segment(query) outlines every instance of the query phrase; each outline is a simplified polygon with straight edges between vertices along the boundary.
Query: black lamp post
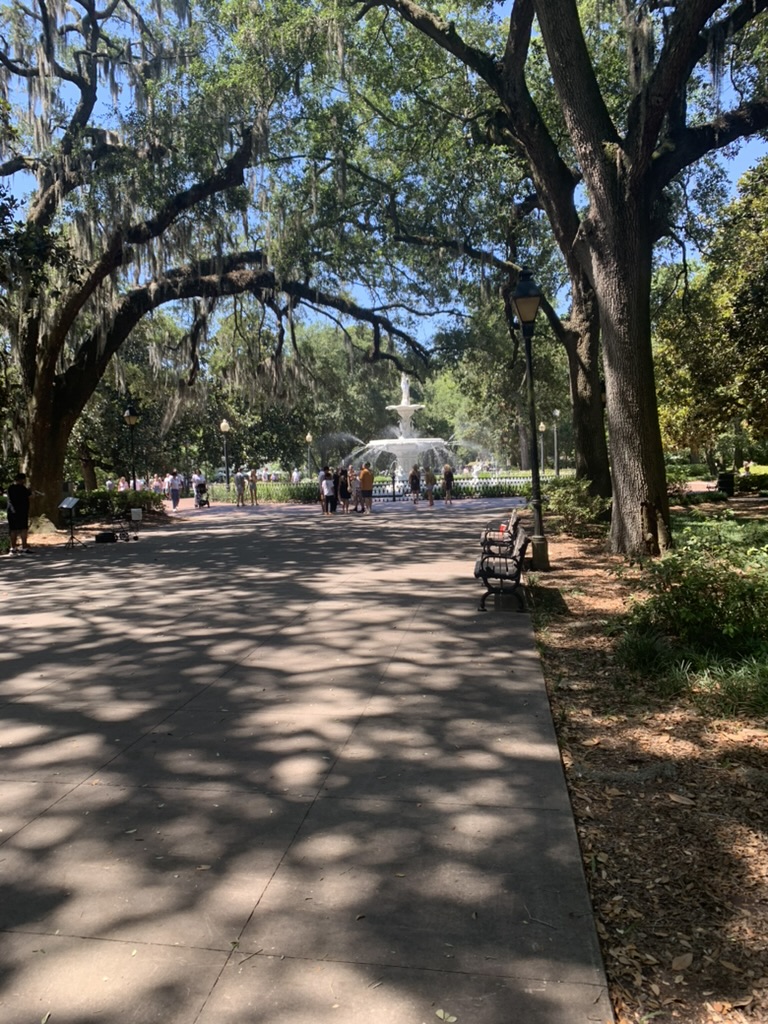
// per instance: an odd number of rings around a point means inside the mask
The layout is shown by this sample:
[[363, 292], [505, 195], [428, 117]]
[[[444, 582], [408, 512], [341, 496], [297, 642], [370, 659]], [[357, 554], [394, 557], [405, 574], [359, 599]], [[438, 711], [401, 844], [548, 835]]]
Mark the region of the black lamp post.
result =
[[552, 409], [553, 421], [553, 432], [554, 454], [554, 462], [555, 476], [559, 477], [560, 473], [559, 466], [558, 430], [558, 422], [560, 414], [560, 409]]
[[311, 432], [308, 432], [306, 435], [305, 440], [307, 444], [307, 479], [310, 479], [311, 475], [311, 447], [313, 440], [313, 436]]
[[230, 479], [228, 455], [228, 450], [227, 437], [231, 428], [227, 419], [222, 419], [220, 426], [220, 430], [223, 436], [224, 448], [225, 473], [227, 497], [229, 496], [230, 484]]
[[135, 427], [139, 419], [139, 415], [133, 404], [129, 403], [124, 412], [123, 417], [129, 429], [130, 447], [130, 457], [132, 488], [136, 492], [136, 476], [134, 446], [134, 433]]
[[541, 302], [542, 294], [529, 268], [522, 267], [516, 289], [512, 296], [512, 301], [520, 324], [524, 342], [526, 369], [529, 422], [532, 504], [534, 524], [531, 565], [535, 571], [549, 571], [548, 543], [544, 535], [539, 462], [536, 439], [537, 433], [532, 352], [532, 340], [534, 333], [536, 316]]

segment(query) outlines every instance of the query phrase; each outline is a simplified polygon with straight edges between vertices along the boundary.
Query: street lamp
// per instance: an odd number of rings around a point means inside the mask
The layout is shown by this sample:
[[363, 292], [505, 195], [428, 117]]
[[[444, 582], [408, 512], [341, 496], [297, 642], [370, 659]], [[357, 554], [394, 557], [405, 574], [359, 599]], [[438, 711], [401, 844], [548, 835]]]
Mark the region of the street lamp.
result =
[[539, 423], [540, 446], [540, 465], [542, 472], [545, 468], [546, 461], [545, 458], [545, 435], [547, 428], [547, 424], [543, 421]]
[[129, 403], [124, 412], [123, 417], [129, 429], [130, 445], [130, 458], [132, 486], [133, 490], [136, 491], [136, 477], [134, 447], [134, 433], [135, 427], [139, 419], [139, 415], [133, 404]]
[[560, 409], [552, 409], [553, 421], [554, 460], [555, 476], [559, 477], [560, 473], [559, 468], [558, 428], [558, 421], [560, 414]]
[[530, 269], [524, 266], [520, 272], [516, 288], [512, 296], [512, 301], [520, 324], [524, 342], [526, 369], [530, 439], [531, 481], [532, 496], [531, 501], [534, 523], [534, 534], [532, 538], [532, 554], [531, 563], [534, 570], [549, 571], [548, 545], [544, 535], [540, 479], [540, 471], [536, 441], [537, 425], [533, 375], [532, 340], [534, 333], [535, 321], [542, 295]]
[[223, 436], [224, 448], [225, 473], [227, 497], [229, 497], [230, 481], [228, 454], [227, 436], [231, 429], [230, 425], [227, 419], [222, 419], [219, 428]]
[[311, 447], [313, 440], [313, 436], [311, 432], [307, 432], [305, 439], [307, 446], [307, 479], [311, 478]]

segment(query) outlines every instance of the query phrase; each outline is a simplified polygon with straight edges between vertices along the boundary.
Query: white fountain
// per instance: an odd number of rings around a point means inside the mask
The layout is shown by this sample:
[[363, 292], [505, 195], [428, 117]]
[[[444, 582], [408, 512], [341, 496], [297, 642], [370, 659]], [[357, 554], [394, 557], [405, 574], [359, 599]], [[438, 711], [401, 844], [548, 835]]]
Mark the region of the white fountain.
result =
[[389, 405], [387, 409], [397, 412], [399, 420], [397, 436], [372, 440], [352, 452], [347, 461], [358, 466], [369, 460], [374, 469], [385, 470], [401, 478], [407, 475], [414, 464], [429, 464], [436, 470], [452, 460], [453, 453], [448, 442], [438, 437], [420, 437], [415, 435], [412, 420], [415, 413], [424, 408], [424, 404], [412, 404], [410, 400], [410, 379], [404, 372], [401, 376], [401, 400], [399, 404]]

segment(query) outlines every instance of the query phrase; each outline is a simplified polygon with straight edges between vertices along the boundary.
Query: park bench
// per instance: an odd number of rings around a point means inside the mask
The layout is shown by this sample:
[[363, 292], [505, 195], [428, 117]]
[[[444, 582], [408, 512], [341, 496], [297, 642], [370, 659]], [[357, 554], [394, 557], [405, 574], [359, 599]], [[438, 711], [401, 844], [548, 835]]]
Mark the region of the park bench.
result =
[[[485, 604], [489, 594], [506, 592], [515, 593], [521, 611], [525, 606], [524, 598], [520, 588], [525, 556], [529, 541], [529, 536], [518, 524], [513, 531], [499, 531], [499, 537], [504, 539], [488, 539], [475, 565], [474, 574], [475, 578], [486, 587], [478, 609], [486, 611]], [[512, 533], [508, 540], [507, 533]]]
[[506, 552], [509, 547], [514, 545], [515, 538], [521, 522], [519, 514], [513, 509], [508, 520], [501, 522], [496, 518], [487, 523], [481, 532], [480, 540], [482, 553], [490, 552], [492, 553], [498, 550]]

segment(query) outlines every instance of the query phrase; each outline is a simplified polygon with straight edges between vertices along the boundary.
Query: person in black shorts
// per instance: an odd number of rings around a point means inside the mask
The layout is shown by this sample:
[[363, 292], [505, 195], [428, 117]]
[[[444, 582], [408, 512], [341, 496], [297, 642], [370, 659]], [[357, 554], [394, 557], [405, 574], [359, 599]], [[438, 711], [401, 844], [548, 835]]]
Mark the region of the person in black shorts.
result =
[[414, 464], [409, 475], [409, 487], [413, 503], [417, 504], [420, 496], [421, 484], [419, 464]]
[[[28, 534], [30, 498], [33, 492], [26, 486], [26, 477], [24, 473], [19, 473], [16, 477], [14, 483], [9, 486], [7, 492], [7, 512], [10, 542], [9, 555], [30, 554], [27, 538]], [[17, 547], [20, 540], [21, 548]]]

